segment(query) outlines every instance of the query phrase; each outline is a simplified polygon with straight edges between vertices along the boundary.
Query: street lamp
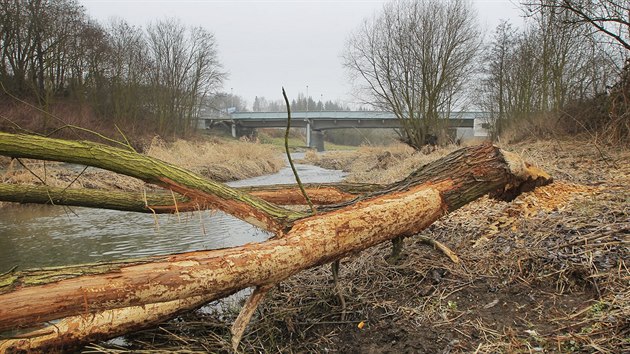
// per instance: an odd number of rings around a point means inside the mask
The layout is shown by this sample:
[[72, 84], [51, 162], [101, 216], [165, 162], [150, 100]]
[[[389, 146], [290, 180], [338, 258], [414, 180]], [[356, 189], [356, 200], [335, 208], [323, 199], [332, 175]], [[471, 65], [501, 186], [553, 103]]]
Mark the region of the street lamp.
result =
[[307, 147], [311, 148], [311, 127], [310, 123], [308, 119], [308, 101], [309, 103], [308, 94], [308, 85], [306, 85], [306, 111], [305, 115], [306, 123], [306, 143]]
[[231, 88], [231, 106], [234, 110], [235, 111], [237, 110], [235, 109], [234, 108], [234, 101], [233, 88]]

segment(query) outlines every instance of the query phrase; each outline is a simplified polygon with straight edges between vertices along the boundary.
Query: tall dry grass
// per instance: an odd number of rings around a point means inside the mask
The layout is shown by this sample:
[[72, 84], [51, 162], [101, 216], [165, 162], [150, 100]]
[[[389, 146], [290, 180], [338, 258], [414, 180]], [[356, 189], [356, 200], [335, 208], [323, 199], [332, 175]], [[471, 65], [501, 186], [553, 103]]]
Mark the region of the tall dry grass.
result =
[[177, 140], [171, 143], [166, 142], [156, 136], [145, 150], [146, 155], [177, 165], [218, 181], [225, 181], [236, 180], [273, 173], [281, 169], [285, 164], [280, 150], [273, 146], [242, 140], [236, 141], [216, 138], [197, 141]]
[[[145, 151], [148, 155], [198, 173], [217, 181], [226, 181], [247, 178], [276, 172], [284, 166], [284, 160], [279, 150], [272, 146], [244, 141], [214, 140], [187, 141], [179, 140], [172, 143], [168, 143], [158, 138], [154, 138]], [[27, 159], [13, 160], [7, 159], [0, 159], [0, 183], [47, 185], [55, 187], [70, 188], [89, 188], [111, 190], [141, 190], [148, 187], [141, 180], [107, 171], [93, 168], [89, 168], [83, 171], [79, 168], [53, 162], [45, 162]], [[4, 206], [0, 201], [0, 207]]]
[[0, 157], [0, 168], [4, 168], [10, 164], [11, 159], [9, 157], [1, 156]]
[[305, 155], [305, 161], [324, 168], [344, 170], [349, 173], [345, 180], [349, 182], [380, 183], [391, 183], [402, 179], [421, 166], [444, 156], [457, 149], [456, 145], [440, 148], [429, 154], [417, 151], [405, 144], [397, 143], [386, 146], [363, 146], [356, 150], [350, 151], [333, 151], [320, 154], [310, 151]]
[[0, 183], [39, 185], [45, 185], [53, 187], [68, 188], [84, 188], [114, 190], [141, 190], [145, 183], [135, 178], [95, 168], [88, 168], [84, 171], [80, 168], [70, 168], [66, 165], [56, 162], [48, 162], [26, 159], [21, 159], [21, 164], [15, 159], [3, 166], [0, 165]]

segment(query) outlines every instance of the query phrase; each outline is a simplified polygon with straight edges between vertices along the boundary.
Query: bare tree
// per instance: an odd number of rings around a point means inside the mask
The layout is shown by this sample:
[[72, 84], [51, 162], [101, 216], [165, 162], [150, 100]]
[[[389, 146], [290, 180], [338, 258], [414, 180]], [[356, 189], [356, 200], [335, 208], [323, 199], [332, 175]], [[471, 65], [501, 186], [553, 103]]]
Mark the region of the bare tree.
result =
[[0, 15], [2, 19], [2, 40], [1, 45], [4, 70], [7, 74], [2, 81], [19, 96], [24, 96], [33, 92], [35, 82], [33, 78], [40, 82], [44, 82], [41, 77], [42, 69], [35, 73], [35, 65], [41, 66], [43, 60], [42, 56], [43, 52], [42, 43], [45, 39], [42, 32], [45, 25], [45, 5], [40, 1], [14, 1], [1, 1], [0, 6]]
[[[248, 111], [248, 104], [247, 100], [243, 97], [239, 95], [233, 93], [227, 92], [217, 92], [211, 95], [208, 95], [204, 101], [204, 105], [211, 110], [217, 112], [229, 113], [233, 111], [239, 112], [243, 112]], [[254, 103], [254, 107], [256, 107], [256, 100]], [[264, 98], [261, 99], [266, 102]], [[260, 98], [256, 98], [260, 101]], [[259, 107], [261, 107], [259, 102]]]
[[571, 14], [546, 7], [525, 7], [530, 11], [523, 30], [516, 30], [506, 23], [500, 25], [486, 51], [483, 84], [483, 107], [493, 113], [493, 127], [495, 138], [502, 133], [506, 127], [514, 122], [526, 122], [528, 126], [535, 130], [540, 117], [545, 117], [555, 122], [569, 104], [590, 98], [605, 91], [613, 76], [614, 66], [610, 47], [602, 44], [598, 39], [598, 35], [582, 24], [570, 21]]
[[143, 102], [148, 99], [145, 88], [148, 83], [148, 73], [149, 63], [148, 50], [145, 37], [141, 28], [132, 26], [121, 20], [113, 20], [108, 27], [108, 33], [110, 40], [110, 77], [109, 94], [111, 98], [110, 117], [115, 124], [120, 124], [124, 121], [129, 123], [125, 127], [133, 130], [143, 119], [145, 110]]
[[507, 121], [510, 104], [512, 99], [508, 85], [509, 81], [509, 75], [508, 71], [511, 65], [510, 62], [514, 57], [518, 35], [516, 31], [509, 22], [502, 22], [496, 29], [492, 41], [488, 46], [484, 54], [485, 70], [486, 75], [482, 83], [482, 89], [484, 92], [482, 105], [484, 109], [491, 113], [491, 118], [492, 134], [495, 139], [502, 134], [505, 125]]
[[626, 0], [538, 0], [534, 2], [528, 2], [527, 5], [531, 11], [539, 11], [543, 9], [566, 13], [572, 15], [565, 20], [570, 23], [584, 23], [588, 24], [617, 44], [630, 51], [630, 3]]
[[400, 0], [386, 4], [380, 14], [366, 21], [349, 37], [343, 57], [345, 66], [351, 75], [361, 82], [360, 87], [369, 97], [368, 102], [378, 108], [392, 111], [402, 121], [401, 139], [419, 150], [425, 143], [426, 135], [430, 133], [444, 137], [448, 115], [463, 96], [463, 89], [471, 77], [474, 60], [480, 47], [480, 35], [476, 21], [476, 15], [468, 3], [462, 0], [439, 1], [435, 0]]
[[202, 97], [217, 88], [222, 82], [226, 75], [222, 70], [217, 58], [216, 43], [213, 34], [199, 27], [188, 29], [177, 20], [170, 19], [156, 22], [147, 29], [149, 47], [153, 64], [150, 76], [151, 89], [153, 93], [152, 103], [156, 117], [159, 131], [166, 133], [187, 134], [193, 126], [192, 120], [196, 118]]

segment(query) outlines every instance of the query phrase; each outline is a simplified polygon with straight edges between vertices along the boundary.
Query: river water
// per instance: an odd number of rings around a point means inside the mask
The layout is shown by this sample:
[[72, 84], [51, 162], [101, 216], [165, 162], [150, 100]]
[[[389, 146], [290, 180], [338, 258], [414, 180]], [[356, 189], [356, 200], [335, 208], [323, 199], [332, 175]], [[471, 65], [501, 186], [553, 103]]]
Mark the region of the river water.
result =
[[[154, 215], [97, 209], [39, 205], [19, 205], [0, 209], [0, 274], [16, 266], [20, 269], [86, 263], [155, 255], [160, 255], [206, 249], [215, 249], [240, 245], [251, 242], [260, 242], [266, 240], [270, 234], [222, 212], [208, 211], [185, 213], [178, 215]], [[315, 166], [297, 164], [298, 172], [303, 183], [335, 182], [344, 178], [341, 171], [326, 170]], [[288, 167], [275, 174], [227, 183], [233, 186], [262, 185], [294, 183], [294, 176]], [[293, 159], [301, 157], [296, 153]]]

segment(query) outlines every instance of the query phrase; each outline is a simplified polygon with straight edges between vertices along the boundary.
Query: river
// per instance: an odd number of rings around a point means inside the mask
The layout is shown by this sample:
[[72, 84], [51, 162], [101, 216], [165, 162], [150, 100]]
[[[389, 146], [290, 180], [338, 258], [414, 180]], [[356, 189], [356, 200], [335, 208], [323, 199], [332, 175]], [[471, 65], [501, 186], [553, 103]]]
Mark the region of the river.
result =
[[[0, 274], [16, 266], [20, 269], [55, 266], [103, 261], [228, 247], [267, 240], [270, 234], [222, 212], [208, 211], [155, 216], [147, 214], [85, 208], [38, 205], [18, 205], [0, 209]], [[344, 178], [343, 172], [323, 169], [316, 166], [297, 164], [298, 172], [303, 183], [335, 182]], [[277, 173], [228, 183], [233, 186], [262, 185], [294, 183], [294, 178], [290, 168], [286, 167]], [[291, 154], [295, 158], [299, 158], [301, 154]]]

